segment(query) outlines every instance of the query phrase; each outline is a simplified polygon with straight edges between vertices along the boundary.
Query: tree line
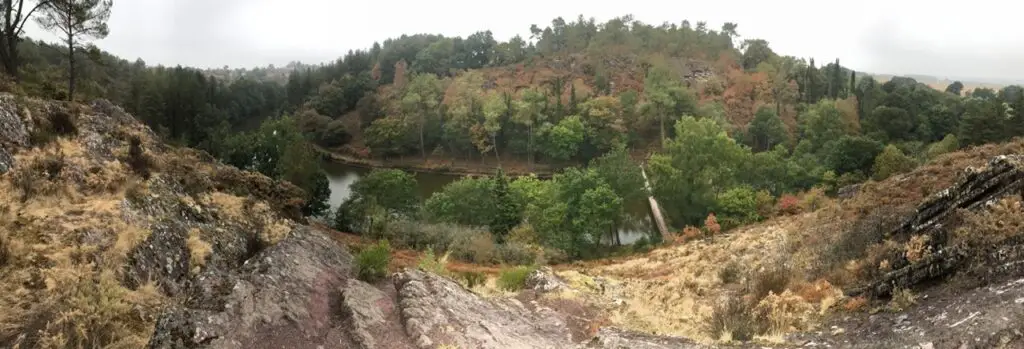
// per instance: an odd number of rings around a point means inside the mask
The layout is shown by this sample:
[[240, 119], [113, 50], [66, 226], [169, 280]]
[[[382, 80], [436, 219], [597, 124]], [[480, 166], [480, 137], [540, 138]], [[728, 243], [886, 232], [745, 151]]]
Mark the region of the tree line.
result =
[[[57, 10], [44, 2], [6, 1], [0, 9], [12, 19], [3, 23], [2, 65], [22, 92], [58, 98], [106, 98], [124, 107], [170, 142], [200, 148], [232, 164], [296, 182], [310, 193], [309, 214], [326, 212], [326, 183], [313, 144], [339, 151], [358, 138], [371, 156], [440, 157], [552, 163], [581, 169], [553, 183], [579, 182], [601, 188], [587, 166], [612, 154], [630, 161], [629, 150], [645, 150], [653, 187], [675, 228], [699, 224], [713, 211], [727, 227], [765, 216], [749, 211], [759, 202], [817, 188], [826, 192], [871, 178], [883, 179], [962, 146], [1006, 140], [1024, 132], [1024, 99], [1019, 86], [965, 92], [958, 82], [939, 92], [909, 78], [894, 78], [883, 83], [841, 65], [839, 59], [819, 67], [816, 61], [776, 54], [765, 39], [738, 40], [737, 24], [728, 23], [713, 31], [704, 22], [650, 25], [626, 16], [599, 23], [581, 16], [572, 23], [558, 17], [547, 27], [531, 26], [531, 37], [498, 42], [488, 30], [464, 38], [413, 34], [387, 40], [366, 50], [353, 50], [333, 62], [314, 66], [295, 64], [283, 83], [260, 70], [220, 80], [207, 71], [184, 67], [148, 66], [142, 59], [132, 62], [77, 44], [83, 32], [76, 27], [67, 47], [21, 38], [21, 28], [32, 12], [21, 6], [35, 4], [39, 14]], [[620, 214], [610, 223], [566, 214], [546, 225], [542, 217], [524, 218], [534, 230], [599, 236], [620, 223]], [[500, 87], [493, 72], [501, 69], [551, 70], [549, 77], [513, 88]], [[464, 221], [457, 205], [429, 198], [422, 203], [433, 211], [429, 219], [458, 224], [485, 225], [483, 221]], [[609, 202], [634, 200], [635, 192], [621, 190], [607, 172], [600, 178], [610, 189], [588, 194]], [[529, 197], [553, 204], [582, 201], [583, 192], [549, 189]], [[103, 1], [70, 1], [93, 9], [94, 36], [105, 34]], [[533, 199], [516, 205], [517, 217], [526, 217]], [[711, 73], [700, 75], [686, 65], [697, 60]], [[592, 207], [586, 212], [617, 212], [614, 207]], [[573, 222], [598, 224], [582, 233]], [[557, 69], [565, 61], [579, 62], [579, 68]], [[71, 75], [77, 77], [65, 86], [57, 82]], [[451, 190], [492, 186], [477, 183]], [[450, 194], [458, 202], [466, 194]]]

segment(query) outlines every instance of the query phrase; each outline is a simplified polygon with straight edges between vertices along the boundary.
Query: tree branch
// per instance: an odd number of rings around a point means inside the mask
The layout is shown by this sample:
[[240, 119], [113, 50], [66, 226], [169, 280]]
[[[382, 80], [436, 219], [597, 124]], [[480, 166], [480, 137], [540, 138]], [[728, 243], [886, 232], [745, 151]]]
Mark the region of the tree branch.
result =
[[[49, 0], [39, 0], [35, 6], [30, 10], [22, 20], [20, 24], [15, 32], [18, 37], [22, 34], [25, 24], [34, 12], [43, 6], [47, 6], [49, 4]], [[21, 5], [19, 7], [19, 19], [20, 17]]]

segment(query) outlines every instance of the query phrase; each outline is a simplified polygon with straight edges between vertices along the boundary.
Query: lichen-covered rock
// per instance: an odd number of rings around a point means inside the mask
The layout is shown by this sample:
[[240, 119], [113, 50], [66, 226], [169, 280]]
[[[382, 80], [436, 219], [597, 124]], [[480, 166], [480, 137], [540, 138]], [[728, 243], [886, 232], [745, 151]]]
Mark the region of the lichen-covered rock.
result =
[[927, 280], [944, 276], [961, 269], [968, 258], [982, 258], [993, 259], [994, 265], [1017, 261], [1024, 261], [1024, 252], [1020, 251], [1020, 239], [1011, 239], [1005, 242], [1006, 246], [993, 248], [1009, 250], [990, 256], [975, 256], [970, 253], [977, 253], [949, 243], [950, 225], [955, 223], [957, 210], [975, 210], [991, 204], [1006, 196], [1024, 194], [1024, 155], [1000, 155], [990, 160], [986, 168], [967, 168], [953, 186], [938, 193], [919, 205], [915, 213], [902, 224], [886, 235], [898, 241], [907, 241], [913, 236], [927, 236], [928, 247], [933, 253], [923, 260], [911, 262], [905, 254], [890, 261], [893, 270], [864, 286], [850, 289], [848, 295], [886, 296], [897, 288], [908, 288]]
[[395, 275], [395, 280], [403, 322], [407, 333], [421, 349], [433, 348], [439, 345], [451, 345], [461, 348], [566, 348], [574, 346], [568, 326], [563, 318], [550, 309], [538, 308], [532, 311], [515, 299], [487, 299], [477, 296], [450, 279], [416, 270], [410, 270]]
[[29, 138], [29, 134], [24, 121], [19, 113], [20, 106], [15, 101], [15, 97], [10, 94], [0, 94], [0, 144], [10, 144], [23, 147], [28, 145]]
[[265, 250], [248, 261], [239, 270], [223, 272], [230, 275], [210, 275], [195, 281], [199, 284], [217, 284], [224, 279], [235, 280], [220, 304], [207, 304], [170, 309], [159, 321], [149, 346], [153, 348], [295, 348], [344, 347], [342, 343], [351, 343], [346, 334], [336, 307], [340, 296], [338, 290], [347, 285], [351, 266], [351, 257], [344, 248], [323, 234], [301, 226], [279, 243]]
[[525, 287], [542, 293], [558, 291], [568, 287], [564, 281], [554, 274], [551, 268], [545, 266], [535, 270], [529, 274], [525, 282]]
[[9, 171], [14, 167], [15, 161], [13, 157], [6, 149], [6, 148], [0, 145], [0, 175], [4, 174]]

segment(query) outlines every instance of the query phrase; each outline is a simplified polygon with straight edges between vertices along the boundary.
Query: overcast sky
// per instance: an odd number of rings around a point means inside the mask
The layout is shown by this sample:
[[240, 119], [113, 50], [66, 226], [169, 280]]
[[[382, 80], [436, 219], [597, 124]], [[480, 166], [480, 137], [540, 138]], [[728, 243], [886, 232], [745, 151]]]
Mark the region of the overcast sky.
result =
[[[707, 21], [715, 29], [728, 20], [739, 24], [738, 31], [742, 37], [767, 39], [776, 52], [830, 62], [838, 57], [843, 65], [875, 73], [924, 74], [940, 77], [1024, 79], [1024, 28], [1016, 25], [1022, 6], [1013, 1], [882, 0], [834, 1], [787, 0], [674, 1], [670, 0], [589, 1], [571, 0], [523, 0], [502, 2], [419, 0], [364, 1], [314, 0], [115, 0], [110, 23], [111, 35], [95, 44], [130, 61], [140, 57], [150, 64], [181, 65], [204, 67], [247, 67], [284, 64], [294, 60], [312, 64], [334, 59], [350, 49], [367, 48], [374, 42], [403, 34], [424, 33], [466, 36], [480, 29], [490, 29], [500, 41], [517, 34], [527, 37], [530, 24], [547, 25], [558, 15], [572, 21], [580, 14], [602, 21], [628, 13], [649, 24]], [[37, 28], [28, 28], [29, 36], [48, 39], [54, 37]]]

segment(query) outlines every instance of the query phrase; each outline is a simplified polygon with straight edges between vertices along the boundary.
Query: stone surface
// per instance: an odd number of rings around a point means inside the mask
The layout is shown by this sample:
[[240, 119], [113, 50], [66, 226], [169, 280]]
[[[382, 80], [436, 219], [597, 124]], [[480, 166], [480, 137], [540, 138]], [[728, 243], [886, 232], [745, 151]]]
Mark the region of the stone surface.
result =
[[395, 278], [402, 318], [407, 334], [414, 339], [419, 347], [425, 349], [444, 344], [453, 345], [460, 348], [565, 348], [574, 346], [569, 329], [564, 319], [550, 309], [540, 308], [532, 311], [516, 300], [508, 298], [484, 299], [468, 291], [462, 286], [449, 279], [416, 270], [411, 270], [398, 274]]
[[987, 258], [986, 265], [995, 266], [1024, 261], [1024, 245], [1020, 239], [1010, 239], [1001, 246], [993, 246], [989, 256], [971, 255], [961, 247], [947, 244], [950, 232], [947, 226], [954, 223], [957, 210], [976, 210], [1007, 196], [1024, 194], [1024, 155], [1001, 155], [990, 160], [988, 166], [981, 169], [967, 168], [955, 185], [935, 195], [919, 205], [915, 213], [887, 235], [891, 239], [903, 242], [916, 235], [928, 235], [933, 254], [923, 260], [911, 264], [904, 254], [891, 261], [894, 270], [866, 285], [848, 290], [849, 295], [887, 296], [896, 288], [908, 288], [928, 280], [948, 275], [962, 268], [968, 258]]

